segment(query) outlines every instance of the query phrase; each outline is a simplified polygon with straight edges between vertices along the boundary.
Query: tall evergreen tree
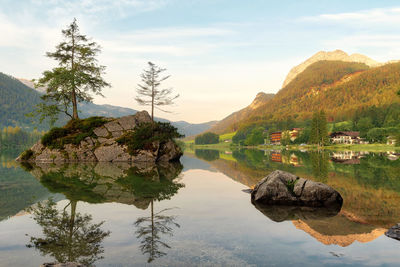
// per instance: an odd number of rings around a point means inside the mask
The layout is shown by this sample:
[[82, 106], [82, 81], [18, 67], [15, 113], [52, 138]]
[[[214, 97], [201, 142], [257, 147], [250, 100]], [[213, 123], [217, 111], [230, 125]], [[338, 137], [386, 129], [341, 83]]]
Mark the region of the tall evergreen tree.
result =
[[163, 89], [159, 88], [162, 82], [169, 78], [170, 76], [159, 77], [166, 69], [158, 67], [153, 62], [148, 62], [148, 69], [143, 71], [141, 75], [142, 84], [138, 84], [137, 92], [138, 96], [137, 95], [135, 99], [139, 105], [144, 105], [151, 106], [151, 117], [154, 122], [154, 107], [164, 112], [169, 112], [165, 110], [162, 110], [159, 106], [173, 105], [175, 99], [179, 97], [179, 93], [178, 95], [171, 96], [172, 92], [172, 88], [167, 88]]
[[328, 136], [327, 121], [325, 112], [323, 110], [319, 111], [315, 111], [312, 118], [311, 129], [310, 139], [310, 143], [314, 144], [318, 144], [320, 146], [326, 145], [328, 142]]
[[47, 57], [51, 58], [58, 61], [58, 67], [45, 71], [42, 76], [35, 85], [37, 87], [47, 87], [46, 93], [42, 97], [44, 103], [38, 105], [37, 113], [41, 114], [41, 121], [49, 116], [54, 124], [59, 112], [63, 112], [73, 119], [79, 119], [78, 112], [77, 103], [82, 101], [91, 102], [93, 98], [90, 93], [102, 96], [101, 92], [102, 88], [110, 86], [102, 77], [104, 73], [105, 67], [98, 64], [96, 57], [100, 52], [100, 48], [98, 44], [89, 40], [90, 39], [80, 32], [75, 18], [66, 30], [61, 30], [65, 40], [58, 44], [55, 52], [46, 52]]

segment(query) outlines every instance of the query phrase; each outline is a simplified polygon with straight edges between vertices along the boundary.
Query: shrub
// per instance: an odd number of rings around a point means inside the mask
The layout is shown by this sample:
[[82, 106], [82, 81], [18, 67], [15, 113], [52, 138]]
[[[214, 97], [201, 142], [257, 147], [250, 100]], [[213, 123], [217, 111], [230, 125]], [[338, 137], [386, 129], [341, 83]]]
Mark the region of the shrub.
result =
[[132, 155], [134, 155], [136, 150], [143, 149], [147, 150], [152, 148], [152, 143], [155, 141], [159, 141], [160, 145], [172, 139], [184, 137], [184, 136], [178, 133], [177, 129], [169, 123], [156, 122], [154, 123], [143, 123], [137, 126], [133, 132], [128, 132], [126, 133], [116, 140], [120, 144], [128, 146], [128, 152]]
[[195, 144], [215, 144], [219, 143], [219, 135], [216, 134], [211, 132], [208, 132], [201, 135], [196, 136], [195, 140]]
[[294, 187], [296, 183], [297, 183], [299, 179], [298, 178], [294, 180], [289, 180], [287, 181], [287, 185], [286, 185], [290, 193], [291, 192], [293, 195], [294, 191]]
[[34, 152], [30, 149], [27, 149], [29, 150], [24, 151], [21, 156], [21, 158], [23, 161], [27, 161], [33, 156]]
[[103, 125], [108, 121], [102, 117], [91, 117], [86, 119], [70, 120], [65, 126], [61, 128], [53, 128], [42, 137], [41, 141], [43, 145], [47, 147], [61, 149], [66, 144], [70, 144], [79, 145], [79, 143], [87, 137], [94, 136], [94, 129]]

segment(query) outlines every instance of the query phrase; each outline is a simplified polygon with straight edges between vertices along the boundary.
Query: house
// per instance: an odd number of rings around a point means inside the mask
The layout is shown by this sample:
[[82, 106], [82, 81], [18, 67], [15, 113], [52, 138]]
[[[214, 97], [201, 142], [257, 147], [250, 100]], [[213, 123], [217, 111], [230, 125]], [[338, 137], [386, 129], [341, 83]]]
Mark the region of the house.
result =
[[396, 145], [396, 138], [393, 136], [388, 136], [387, 139], [387, 143], [386, 141], [387, 145]]
[[351, 131], [340, 131], [338, 132], [334, 132], [330, 134], [330, 138], [332, 143], [337, 144], [357, 144], [363, 143], [367, 142], [365, 141], [359, 137], [359, 132]]
[[299, 136], [301, 132], [304, 129], [300, 128], [294, 128], [288, 133], [290, 133], [290, 137], [291, 141], [295, 141]]
[[270, 134], [270, 140], [271, 144], [278, 145], [282, 144], [281, 143], [282, 133], [281, 131], [276, 131], [278, 132], [274, 132]]
[[272, 151], [271, 154], [271, 161], [276, 162], [282, 163], [282, 156], [280, 152], [281, 151]]

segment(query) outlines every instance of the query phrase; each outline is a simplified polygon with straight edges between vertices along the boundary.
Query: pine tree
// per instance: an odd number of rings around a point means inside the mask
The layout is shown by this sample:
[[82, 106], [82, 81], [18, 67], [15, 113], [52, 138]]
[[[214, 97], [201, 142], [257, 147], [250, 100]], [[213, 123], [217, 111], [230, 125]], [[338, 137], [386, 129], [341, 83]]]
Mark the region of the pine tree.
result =
[[326, 113], [322, 109], [319, 114], [319, 118], [320, 124], [319, 122], [320, 131], [319, 129], [320, 139], [320, 144], [323, 145], [327, 145], [329, 142], [328, 132], [327, 123]]
[[179, 97], [179, 94], [171, 97], [172, 89], [170, 88], [161, 89], [159, 88], [162, 82], [169, 78], [170, 76], [159, 77], [166, 69], [158, 67], [153, 62], [148, 62], [148, 69], [143, 71], [141, 75], [141, 79], [143, 83], [138, 85], [137, 91], [138, 95], [135, 99], [139, 105], [144, 105], [151, 106], [151, 118], [154, 123], [154, 107], [164, 112], [168, 112], [168, 111], [160, 109], [159, 106], [172, 105], [174, 100]]
[[321, 111], [315, 111], [312, 118], [311, 130], [310, 139], [310, 143], [315, 144], [322, 146], [328, 144], [329, 141], [328, 134], [326, 115], [325, 113], [322, 109]]
[[[46, 94], [41, 97], [45, 101], [37, 106], [37, 113], [41, 115], [41, 122], [47, 117], [50, 117], [53, 123], [55, 122], [59, 113], [62, 112], [73, 119], [79, 119], [77, 105], [78, 102], [91, 102], [93, 98], [90, 93], [102, 96], [101, 92], [102, 88], [110, 86], [101, 76], [104, 74], [105, 66], [98, 65], [96, 57], [100, 52], [100, 47], [94, 42], [90, 41], [88, 37], [80, 33], [76, 20], [75, 18], [66, 30], [61, 30], [65, 40], [57, 45], [55, 52], [46, 52], [47, 57], [51, 58], [58, 61], [58, 67], [43, 72], [43, 77], [41, 77], [35, 85], [37, 87], [47, 87]], [[72, 115], [70, 112], [72, 108]]]

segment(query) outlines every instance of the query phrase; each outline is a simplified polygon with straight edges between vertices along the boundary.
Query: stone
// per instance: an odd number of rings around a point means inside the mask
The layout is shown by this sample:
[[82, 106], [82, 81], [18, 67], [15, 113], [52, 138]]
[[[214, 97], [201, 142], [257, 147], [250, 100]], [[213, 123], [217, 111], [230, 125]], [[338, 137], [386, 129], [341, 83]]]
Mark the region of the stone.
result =
[[124, 162], [131, 161], [131, 157], [132, 158], [130, 154], [126, 152], [124, 152], [122, 153], [112, 160], [112, 162]]
[[[183, 154], [181, 150], [172, 139], [160, 145], [159, 141], [155, 141], [148, 147], [144, 149], [135, 151], [134, 156], [128, 154], [128, 147], [116, 142], [117, 138], [128, 132], [132, 132], [137, 124], [145, 122], [151, 122], [151, 117], [145, 110], [134, 115], [122, 117], [118, 119], [109, 118], [105, 118], [107, 122], [104, 126], [98, 127], [93, 130], [94, 134], [83, 139], [78, 145], [72, 144], [65, 144], [62, 149], [51, 149], [44, 146], [39, 140], [31, 149], [33, 154], [27, 161], [38, 164], [45, 163], [61, 164], [65, 162], [124, 162], [129, 163], [134, 162], [138, 164], [150, 164], [168, 162], [176, 160]], [[22, 154], [15, 160], [22, 161]]]
[[109, 139], [108, 138], [100, 137], [96, 140], [98, 140], [100, 144], [102, 144], [106, 143]]
[[400, 241], [400, 223], [396, 224], [396, 225], [392, 227], [386, 232], [385, 233], [386, 236]]
[[142, 112], [137, 112], [135, 115], [136, 120], [136, 124], [143, 123], [148, 123], [152, 122], [151, 116], [145, 111], [140, 111]]
[[101, 137], [106, 137], [110, 134], [109, 133], [106, 128], [102, 126], [102, 127], [95, 128], [93, 131], [94, 132], [96, 136]]
[[129, 115], [131, 116], [126, 116], [122, 117], [117, 120], [118, 122], [124, 130], [133, 130], [135, 128], [136, 124], [136, 119], [135, 115]]
[[341, 195], [334, 189], [327, 185], [298, 177], [290, 173], [278, 170], [276, 170], [263, 179], [256, 185], [251, 194], [251, 199], [253, 203], [269, 205], [303, 206], [312, 207], [341, 207], [343, 202]]
[[53, 149], [45, 148], [41, 153], [36, 156], [35, 160], [36, 162], [49, 163], [58, 163], [65, 162], [66, 160], [65, 156], [57, 149]]
[[104, 125], [104, 126], [109, 132], [122, 131], [123, 129], [120, 124], [116, 121], [113, 121], [109, 122], [105, 124]]
[[120, 155], [125, 152], [121, 145], [120, 146], [116, 144], [108, 146], [101, 146], [97, 148], [94, 152], [95, 157], [96, 157], [99, 162], [110, 162], [117, 158]]
[[32, 146], [31, 150], [35, 153], [36, 153], [36, 154], [41, 152], [45, 147], [43, 146], [41, 142], [38, 142]]
[[183, 154], [180, 148], [171, 140], [170, 140], [161, 146], [159, 153], [161, 155], [158, 159], [158, 161], [173, 161], [180, 158], [182, 155]]
[[123, 135], [123, 131], [116, 131], [112, 132], [112, 137], [114, 138], [118, 138], [122, 136]]

